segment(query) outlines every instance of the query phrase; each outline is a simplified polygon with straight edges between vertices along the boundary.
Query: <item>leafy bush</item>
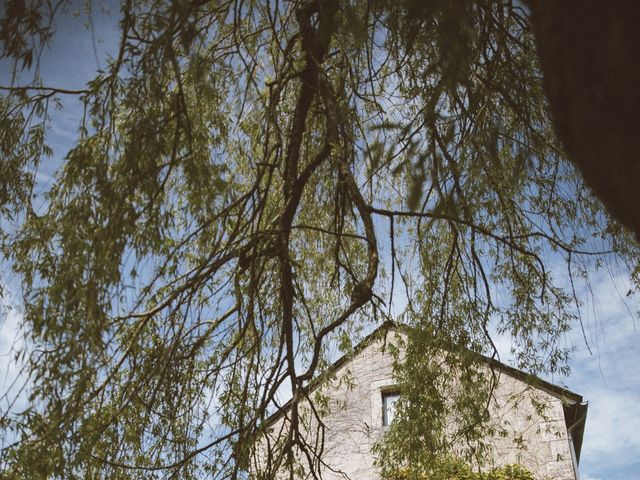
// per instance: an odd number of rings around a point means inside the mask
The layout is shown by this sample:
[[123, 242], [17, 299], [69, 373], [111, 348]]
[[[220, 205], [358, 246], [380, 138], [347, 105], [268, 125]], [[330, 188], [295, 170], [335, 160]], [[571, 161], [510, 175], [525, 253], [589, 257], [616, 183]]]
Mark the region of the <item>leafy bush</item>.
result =
[[533, 474], [527, 469], [521, 465], [517, 464], [506, 465], [484, 472], [473, 470], [470, 466], [459, 459], [448, 457], [438, 461], [432, 465], [427, 470], [408, 467], [398, 470], [386, 477], [387, 480], [534, 480]]

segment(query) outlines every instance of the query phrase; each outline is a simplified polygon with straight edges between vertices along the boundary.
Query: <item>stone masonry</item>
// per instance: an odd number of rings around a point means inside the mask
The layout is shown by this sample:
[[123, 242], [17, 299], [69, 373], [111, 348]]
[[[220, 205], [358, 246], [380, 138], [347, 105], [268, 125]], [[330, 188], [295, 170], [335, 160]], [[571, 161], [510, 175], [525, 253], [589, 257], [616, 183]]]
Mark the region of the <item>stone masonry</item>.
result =
[[[331, 479], [372, 480], [378, 479], [371, 448], [383, 432], [383, 393], [394, 390], [393, 359], [387, 347], [399, 333], [392, 330], [357, 350], [354, 358], [336, 362], [333, 380], [317, 386], [316, 390], [329, 398], [329, 413], [322, 419], [326, 427], [323, 460], [327, 464], [322, 477]], [[491, 414], [493, 422], [502, 429], [502, 434], [489, 439], [493, 452], [489, 461], [492, 466], [519, 463], [528, 468], [538, 480], [577, 480], [575, 454], [565, 418], [565, 410], [570, 403], [580, 405], [581, 397], [542, 381], [533, 385], [526, 381], [526, 376], [513, 368], [494, 362], [494, 371], [498, 378]], [[273, 432], [286, 417], [275, 418]]]

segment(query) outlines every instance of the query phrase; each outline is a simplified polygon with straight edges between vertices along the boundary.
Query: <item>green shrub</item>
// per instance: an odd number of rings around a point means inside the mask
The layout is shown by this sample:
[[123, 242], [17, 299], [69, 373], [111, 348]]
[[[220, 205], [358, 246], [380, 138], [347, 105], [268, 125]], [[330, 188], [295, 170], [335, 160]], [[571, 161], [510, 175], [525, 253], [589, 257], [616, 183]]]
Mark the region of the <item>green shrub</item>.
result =
[[426, 468], [422, 468], [418, 469], [410, 467], [402, 468], [386, 476], [386, 480], [534, 480], [533, 474], [527, 469], [521, 465], [517, 464], [506, 465], [487, 471], [481, 472], [474, 470], [468, 465], [459, 459], [448, 457], [438, 461]]

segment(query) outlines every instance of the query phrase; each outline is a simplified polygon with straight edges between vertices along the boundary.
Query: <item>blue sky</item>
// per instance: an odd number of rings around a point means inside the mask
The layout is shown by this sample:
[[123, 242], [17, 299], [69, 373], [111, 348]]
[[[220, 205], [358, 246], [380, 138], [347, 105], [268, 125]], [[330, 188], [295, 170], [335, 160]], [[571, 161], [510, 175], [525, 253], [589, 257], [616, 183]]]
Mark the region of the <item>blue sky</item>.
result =
[[[604, 270], [593, 278], [592, 288], [594, 296], [581, 310], [585, 334], [591, 350], [587, 348], [582, 332], [578, 327], [566, 338], [567, 344], [576, 347], [570, 365], [573, 373], [567, 378], [549, 380], [566, 385], [571, 390], [582, 395], [589, 405], [580, 469], [582, 480], [627, 480], [640, 479], [640, 349], [640, 334], [636, 317], [638, 310], [637, 301], [625, 299], [623, 294], [629, 289], [629, 278], [623, 274]], [[117, 42], [113, 34], [118, 12], [115, 8], [112, 17], [97, 15], [93, 24], [95, 34], [84, 28], [86, 17], [69, 18], [58, 24], [59, 36], [57, 42], [43, 56], [42, 70], [48, 85], [69, 88], [82, 88], [97, 68], [106, 66], [103, 59], [99, 65], [98, 58], [104, 58], [105, 52], [113, 51]], [[56, 154], [39, 172], [39, 183], [45, 190], [56, 165], [75, 137], [80, 112], [78, 103], [68, 103], [66, 108], [54, 115], [51, 140]], [[17, 372], [8, 370], [8, 353], [15, 338], [21, 312], [17, 309], [0, 314], [0, 391], [4, 391]], [[15, 295], [17, 288], [9, 283], [11, 279], [3, 273], [0, 280]], [[508, 357], [509, 339], [502, 339], [503, 358]], [[14, 298], [6, 297], [5, 302], [17, 303]], [[0, 74], [0, 81], [4, 82], [4, 75]]]
[[569, 341], [577, 347], [571, 362], [572, 375], [564, 381], [574, 391], [581, 394], [589, 403], [589, 408], [580, 468], [583, 480], [631, 480], [640, 478], [640, 375], [637, 370], [640, 365], [640, 335], [637, 322], [638, 303], [624, 302], [622, 296], [630, 284], [627, 277], [611, 277], [605, 273], [594, 283], [595, 303], [591, 312], [585, 313], [586, 334], [591, 346], [592, 354], [587, 350], [581, 332], [574, 330]]
[[[604, 271], [594, 276], [592, 283], [593, 298], [580, 309], [589, 349], [578, 324], [566, 339], [567, 345], [576, 348], [570, 361], [571, 375], [565, 378], [550, 378], [552, 382], [563, 385], [582, 396], [589, 405], [580, 465], [581, 480], [629, 480], [640, 479], [640, 376], [637, 369], [640, 364], [640, 334], [637, 321], [638, 303], [624, 297], [630, 285], [629, 277]], [[504, 352], [503, 357], [508, 357], [508, 339], [504, 339], [499, 348]]]

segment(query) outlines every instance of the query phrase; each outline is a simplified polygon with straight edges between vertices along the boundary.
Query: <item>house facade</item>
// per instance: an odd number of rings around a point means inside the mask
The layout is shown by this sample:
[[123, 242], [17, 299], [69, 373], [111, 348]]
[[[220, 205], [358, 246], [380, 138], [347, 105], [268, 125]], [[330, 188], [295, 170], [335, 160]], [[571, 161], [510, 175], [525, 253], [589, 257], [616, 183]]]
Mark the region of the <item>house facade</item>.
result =
[[[586, 406], [579, 395], [552, 384], [529, 376], [513, 368], [491, 359], [483, 358], [496, 376], [497, 382], [491, 407], [491, 420], [502, 433], [486, 440], [491, 446], [488, 468], [518, 463], [529, 469], [537, 480], [578, 480], [578, 465], [586, 415]], [[322, 476], [327, 479], [375, 480], [379, 477], [372, 448], [393, 419], [394, 405], [400, 394], [393, 377], [393, 357], [389, 351], [389, 344], [397, 342], [402, 334], [394, 326], [385, 325], [364, 340], [351, 356], [340, 359], [333, 365], [331, 378], [312, 387], [328, 400], [326, 413], [324, 417], [323, 461]], [[271, 432], [281, 430], [282, 422], [288, 422], [287, 405], [273, 417]]]

